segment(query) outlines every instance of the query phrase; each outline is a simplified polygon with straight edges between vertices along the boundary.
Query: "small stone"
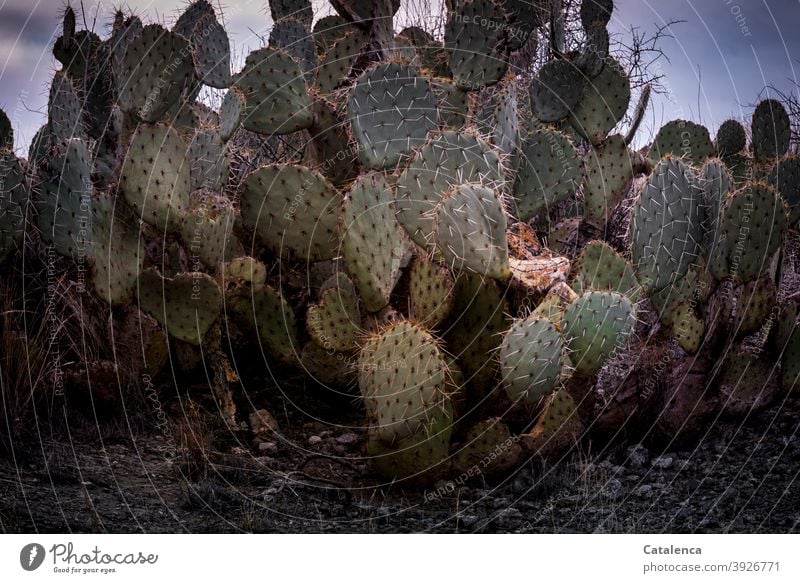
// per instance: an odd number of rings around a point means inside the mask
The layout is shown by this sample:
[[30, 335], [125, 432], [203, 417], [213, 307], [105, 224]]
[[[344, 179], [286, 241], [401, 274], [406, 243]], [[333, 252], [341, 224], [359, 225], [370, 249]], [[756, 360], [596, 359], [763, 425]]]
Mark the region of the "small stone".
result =
[[321, 443], [322, 442], [322, 438], [320, 436], [316, 435], [311, 435], [313, 436], [309, 437], [308, 442], [311, 445], [317, 445]]
[[604, 485], [601, 491], [601, 495], [609, 500], [613, 500], [617, 499], [621, 497], [624, 489], [621, 481], [617, 479], [611, 479]]
[[667, 469], [671, 467], [673, 463], [673, 457], [669, 456], [660, 456], [653, 459], [651, 463], [652, 466], [659, 469]]
[[357, 443], [359, 439], [355, 433], [349, 432], [351, 433], [346, 433], [336, 437], [336, 442], [343, 445], [351, 445]]
[[636, 489], [636, 495], [643, 498], [648, 498], [652, 496], [653, 492], [653, 487], [649, 485], [643, 485]]
[[478, 522], [479, 518], [478, 516], [469, 514], [463, 514], [458, 516], [459, 521], [463, 526], [468, 528], [474, 526]]
[[276, 443], [272, 442], [261, 442], [258, 446], [259, 452], [268, 453], [276, 453], [278, 448]]
[[646, 464], [650, 457], [649, 451], [641, 444], [637, 444], [628, 448], [626, 451], [626, 455], [629, 467], [639, 468]]
[[249, 419], [250, 430], [256, 435], [261, 435], [280, 430], [277, 422], [271, 414], [265, 409], [259, 409], [250, 414]]

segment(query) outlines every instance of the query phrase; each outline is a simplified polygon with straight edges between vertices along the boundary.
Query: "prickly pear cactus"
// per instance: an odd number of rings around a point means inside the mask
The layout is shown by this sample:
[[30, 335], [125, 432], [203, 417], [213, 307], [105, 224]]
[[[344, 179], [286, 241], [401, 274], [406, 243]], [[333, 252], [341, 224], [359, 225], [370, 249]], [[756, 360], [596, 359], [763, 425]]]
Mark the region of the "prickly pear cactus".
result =
[[662, 158], [670, 154], [680, 158], [693, 165], [700, 165], [713, 154], [714, 148], [707, 129], [703, 126], [693, 122], [679, 119], [669, 122], [660, 129], [652, 145], [648, 156], [653, 163], [657, 163]]
[[244, 256], [233, 259], [224, 266], [223, 272], [224, 278], [235, 278], [249, 283], [257, 288], [263, 286], [266, 280], [267, 274], [266, 266], [261, 262], [251, 257]]
[[22, 166], [17, 158], [9, 151], [0, 151], [0, 194], [0, 265], [13, 252], [19, 248], [23, 239], [27, 209], [27, 205], [30, 195], [30, 187]]
[[561, 373], [563, 349], [564, 344], [561, 334], [550, 320], [536, 316], [530, 316], [514, 323], [505, 335], [498, 353], [500, 364], [501, 376], [505, 390], [512, 402], [533, 406], [537, 406], [542, 398], [552, 392]]
[[252, 230], [260, 242], [274, 253], [307, 261], [318, 261], [333, 258], [339, 251], [339, 212], [343, 197], [319, 172], [300, 165], [267, 165], [253, 172], [243, 181], [241, 196], [241, 215], [244, 226]]
[[105, 193], [92, 199], [92, 232], [94, 239], [92, 252], [93, 262], [91, 280], [96, 294], [112, 305], [125, 304], [132, 299], [138, 278], [143, 268], [144, 260], [143, 240], [141, 236], [137, 219], [130, 212], [126, 212], [122, 204], [116, 206], [112, 197]]
[[413, 319], [422, 323], [429, 329], [435, 329], [449, 314], [454, 302], [453, 288], [454, 282], [450, 271], [443, 265], [418, 254], [414, 259], [409, 269], [409, 314]]
[[702, 193], [688, 167], [676, 157], [666, 157], [658, 163], [635, 203], [631, 223], [631, 256], [640, 283], [647, 291], [659, 291], [681, 279], [698, 256], [703, 236], [703, 225]]
[[390, 444], [411, 436], [420, 431], [431, 418], [435, 410], [443, 407], [446, 400], [446, 381], [448, 370], [443, 354], [436, 339], [419, 326], [409, 321], [401, 320], [370, 336], [364, 344], [359, 357], [359, 388], [365, 403], [372, 430], [379, 439]]
[[768, 179], [769, 183], [780, 195], [789, 207], [789, 223], [790, 227], [795, 227], [800, 219], [800, 158], [796, 157], [786, 157], [777, 162], [770, 173]]
[[362, 332], [361, 321], [357, 296], [346, 288], [337, 288], [333, 287], [325, 290], [320, 294], [319, 302], [310, 306], [308, 310], [306, 319], [308, 331], [313, 341], [323, 348], [339, 352], [348, 352], [353, 350], [359, 337]]
[[611, 215], [623, 196], [626, 188], [633, 176], [633, 165], [632, 156], [622, 136], [615, 133], [600, 145], [590, 151], [586, 163], [584, 183], [584, 212], [586, 219], [603, 230]]
[[13, 148], [14, 142], [14, 134], [12, 125], [6, 113], [0, 108], [0, 150], [9, 150]]
[[245, 106], [242, 125], [250, 131], [265, 134], [288, 134], [311, 127], [313, 120], [310, 99], [300, 66], [287, 52], [271, 47], [266, 47], [252, 52], [246, 59], [243, 71], [233, 81], [245, 97]]
[[718, 154], [723, 157], [740, 153], [745, 148], [746, 142], [746, 134], [745, 129], [739, 121], [733, 119], [729, 119], [722, 123], [717, 132], [715, 145]]
[[305, 24], [299, 20], [292, 18], [287, 18], [276, 22], [270, 33], [269, 42], [270, 46], [284, 51], [293, 57], [298, 63], [307, 81], [312, 83], [314, 71], [316, 70], [318, 57], [315, 43], [308, 31]]
[[423, 247], [432, 246], [435, 221], [433, 213], [445, 193], [455, 186], [467, 183], [477, 183], [491, 189], [497, 189], [503, 182], [503, 171], [499, 156], [486, 141], [471, 134], [453, 131], [448, 131], [434, 137], [421, 148], [398, 178], [395, 193], [395, 207], [398, 220], [415, 243]]
[[531, 133], [523, 142], [514, 185], [514, 193], [516, 205], [516, 214], [520, 220], [526, 221], [542, 212], [547, 212], [560, 202], [566, 200], [574, 194], [581, 182], [580, 161], [574, 146], [567, 136], [555, 130], [543, 129]]
[[298, 360], [300, 353], [300, 344], [298, 338], [298, 327], [293, 310], [285, 298], [276, 290], [267, 284], [244, 292], [228, 299], [228, 304], [233, 315], [241, 322], [256, 333], [262, 347], [272, 356], [283, 362], [293, 363]]
[[628, 298], [616, 292], [594, 292], [584, 293], [568, 307], [563, 317], [563, 331], [572, 354], [571, 359], [578, 374], [590, 376], [598, 372], [609, 358], [623, 350], [633, 332], [636, 320], [634, 307]]
[[502, 203], [494, 191], [478, 184], [462, 184], [445, 194], [435, 211], [435, 240], [446, 264], [456, 271], [466, 270], [496, 279], [507, 279], [510, 274], [506, 233], [507, 229], [507, 221]]
[[488, 475], [505, 472], [515, 467], [519, 462], [522, 453], [522, 449], [518, 442], [518, 438], [512, 435], [507, 425], [498, 418], [491, 418], [476, 424], [467, 431], [463, 442], [454, 454], [454, 464], [459, 471], [472, 475]]
[[191, 185], [190, 163], [186, 160], [187, 154], [187, 146], [175, 129], [165, 124], [147, 125], [141, 124], [134, 133], [121, 168], [120, 189], [126, 201], [142, 220], [162, 230], [177, 230], [184, 211], [188, 208]]
[[553, 456], [558, 455], [572, 447], [579, 439], [583, 430], [582, 424], [578, 416], [577, 408], [573, 399], [565, 389], [559, 389], [547, 398], [543, 408], [530, 432], [521, 436], [521, 440], [526, 450], [534, 454], [546, 456]]
[[767, 99], [760, 102], [753, 113], [751, 130], [753, 153], [756, 160], [761, 161], [773, 160], [784, 155], [789, 147], [791, 132], [789, 116], [782, 104], [778, 101], [773, 99]]
[[556, 122], [566, 117], [577, 108], [583, 96], [585, 87], [585, 77], [580, 69], [574, 64], [567, 60], [552, 60], [542, 66], [530, 86], [530, 93], [531, 105], [534, 115], [543, 122]]
[[627, 111], [631, 95], [629, 78], [618, 62], [614, 58], [609, 58], [599, 75], [587, 81], [583, 96], [575, 109], [570, 112], [570, 122], [578, 133], [594, 144], [602, 142], [608, 134], [622, 119]]
[[200, 272], [181, 273], [172, 278], [165, 278], [152, 268], [141, 272], [137, 285], [137, 296], [140, 308], [159, 322], [172, 337], [196, 345], [200, 344], [211, 326], [220, 314], [222, 306], [222, 293], [215, 281], [207, 274]]
[[508, 28], [506, 15], [501, 7], [493, 0], [467, 0], [451, 12], [445, 26], [445, 47], [448, 54], [449, 64], [455, 83], [461, 88], [468, 91], [474, 91], [494, 84], [501, 80], [507, 69], [508, 63], [504, 48]]
[[643, 294], [632, 265], [623, 257], [606, 243], [602, 241], [591, 241], [583, 250], [577, 260], [572, 272], [571, 288], [577, 293], [594, 290], [599, 291], [614, 291], [624, 294], [633, 301], [639, 299]]
[[379, 63], [363, 73], [351, 90], [348, 97], [348, 112], [353, 133], [358, 143], [360, 159], [366, 167], [379, 170], [392, 168], [425, 142], [429, 131], [437, 127], [438, 121], [437, 102], [428, 79], [420, 76], [415, 69], [396, 63]]

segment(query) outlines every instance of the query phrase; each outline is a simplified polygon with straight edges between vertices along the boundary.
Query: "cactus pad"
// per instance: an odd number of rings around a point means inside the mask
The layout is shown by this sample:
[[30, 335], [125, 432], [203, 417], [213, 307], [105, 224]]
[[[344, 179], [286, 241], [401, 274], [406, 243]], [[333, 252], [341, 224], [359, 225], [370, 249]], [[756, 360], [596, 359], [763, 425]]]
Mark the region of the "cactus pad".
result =
[[289, 18], [297, 19], [304, 23], [306, 27], [310, 27], [314, 18], [312, 4], [310, 0], [270, 0], [269, 3], [271, 17], [273, 22], [278, 22], [284, 19]]
[[599, 75], [587, 81], [582, 99], [570, 113], [570, 122], [578, 133], [595, 144], [602, 142], [610, 131], [621, 121], [627, 111], [631, 96], [630, 83], [626, 73], [615, 59], [609, 57]]
[[504, 387], [511, 401], [515, 403], [521, 402], [527, 405], [536, 406], [544, 396], [552, 391], [559, 377], [562, 366], [563, 339], [553, 323], [548, 319], [535, 316], [530, 316], [514, 323], [505, 335], [499, 350], [500, 370]]
[[18, 159], [9, 151], [0, 151], [0, 264], [13, 252], [18, 249], [22, 241], [24, 233], [26, 216], [26, 209], [30, 193], [29, 185], [26, 179], [24, 170]]
[[191, 187], [190, 163], [186, 160], [187, 147], [176, 131], [168, 125], [141, 125], [136, 129], [131, 139], [130, 145], [122, 165], [120, 181], [120, 189], [125, 199], [137, 213], [142, 220], [160, 229], [176, 229], [183, 214], [188, 206]]
[[357, 287], [367, 310], [374, 312], [386, 306], [392, 291], [400, 276], [400, 265], [408, 243], [404, 232], [395, 219], [392, 207], [392, 192], [383, 175], [373, 173], [359, 177], [353, 185], [344, 203], [342, 234], [342, 252], [343, 260]]
[[530, 433], [521, 436], [527, 450], [540, 455], [554, 456], [559, 454], [573, 446], [580, 436], [583, 428], [579, 418], [575, 402], [565, 389], [560, 389], [547, 398], [542, 411], [538, 417]]
[[468, 270], [490, 278], [505, 279], [510, 275], [506, 230], [507, 221], [501, 200], [493, 190], [476, 184], [461, 184], [445, 194], [435, 211], [435, 237], [438, 248], [447, 264], [454, 270]]
[[552, 60], [542, 66], [537, 75], [532, 81], [530, 87], [531, 106], [534, 114], [538, 119], [544, 122], [554, 122], [564, 118], [578, 106], [584, 94], [585, 78], [580, 69], [570, 61], [564, 60]]
[[54, 75], [50, 91], [48, 105], [48, 130], [52, 140], [56, 143], [61, 143], [74, 138], [83, 140], [86, 136], [85, 126], [82, 119], [82, 104], [77, 90], [68, 77], [62, 72], [58, 71]]
[[782, 156], [786, 153], [789, 147], [791, 136], [791, 128], [788, 114], [783, 106], [779, 101], [772, 99], [767, 99], [760, 102], [753, 113], [751, 130], [752, 134], [752, 144], [754, 156], [757, 161], [766, 161], [773, 160]]
[[521, 221], [526, 221], [540, 213], [549, 211], [554, 205], [567, 199], [575, 193], [581, 181], [581, 171], [579, 158], [573, 144], [565, 135], [555, 130], [546, 129], [533, 132], [523, 142], [514, 189], [517, 216]]
[[339, 251], [339, 214], [342, 198], [332, 185], [318, 172], [301, 165], [269, 165], [254, 171], [244, 180], [241, 197], [241, 213], [243, 225], [253, 230], [262, 243], [274, 252], [286, 256], [293, 256], [300, 260], [315, 261], [333, 258]]
[[680, 280], [698, 256], [703, 236], [702, 213], [702, 195], [689, 168], [677, 158], [667, 157], [660, 161], [645, 184], [634, 206], [631, 224], [631, 255], [639, 281], [646, 290], [658, 291]]
[[231, 299], [230, 308], [239, 321], [243, 322], [250, 328], [255, 330], [262, 345], [272, 356], [284, 362], [296, 362], [299, 357], [300, 346], [298, 338], [298, 326], [292, 308], [280, 293], [268, 285], [251, 290], [245, 290], [239, 295]]
[[613, 134], [603, 144], [592, 149], [587, 155], [584, 183], [584, 212], [586, 219], [603, 229], [626, 191], [625, 190], [633, 176], [633, 163], [631, 154], [622, 136], [618, 134]]
[[362, 163], [370, 169], [391, 169], [426, 140], [428, 132], [438, 125], [437, 102], [427, 78], [419, 76], [414, 69], [397, 63], [379, 63], [361, 75], [348, 95], [348, 111], [353, 133], [359, 145], [359, 152]]
[[410, 322], [401, 320], [372, 335], [363, 346], [359, 359], [359, 386], [373, 430], [382, 441], [393, 443], [417, 433], [431, 418], [435, 410], [443, 407], [446, 400], [446, 382], [448, 371], [444, 356], [434, 337], [420, 327]]
[[606, 361], [616, 353], [624, 349], [636, 323], [634, 307], [628, 298], [619, 293], [594, 291], [583, 294], [570, 304], [563, 317], [563, 329], [577, 373], [586, 376], [590, 376], [598, 372]]
[[143, 268], [144, 258], [143, 242], [140, 235], [138, 221], [124, 210], [123, 204], [116, 207], [115, 202], [111, 196], [104, 194], [92, 200], [93, 264], [91, 278], [92, 284], [97, 295], [112, 305], [124, 304], [131, 300], [139, 275]]
[[450, 13], [445, 28], [445, 47], [447, 51], [454, 82], [461, 88], [468, 91], [474, 91], [496, 83], [501, 80], [508, 66], [508, 62], [503, 47], [506, 40], [508, 25], [506, 15], [500, 6], [492, 0], [468, 0]]
[[720, 156], [725, 156], [737, 154], [745, 148], [746, 142], [746, 136], [745, 129], [739, 121], [733, 119], [729, 119], [722, 123], [717, 132], [715, 145], [717, 152]]
[[306, 320], [309, 333], [313, 341], [323, 348], [339, 352], [348, 352], [354, 349], [361, 330], [361, 320], [357, 297], [345, 288], [328, 288], [322, 292], [318, 303], [309, 307]]
[[369, 40], [368, 34], [357, 27], [350, 31], [336, 41], [321, 59], [316, 78], [316, 83], [320, 95], [327, 95], [334, 91], [341, 83], [349, 78], [353, 66], [361, 53], [363, 47]]
[[509, 471], [519, 463], [522, 451], [517, 438], [512, 435], [507, 425], [497, 418], [492, 418], [480, 422], [469, 429], [465, 435], [464, 442], [456, 452], [454, 462], [457, 468], [468, 475], [487, 475]]
[[283, 51], [272, 47], [266, 47], [252, 52], [246, 59], [244, 69], [235, 81], [236, 86], [241, 90], [245, 98], [245, 110], [242, 123], [245, 128], [251, 131], [264, 134], [288, 134], [311, 127], [313, 116], [310, 108], [311, 104], [306, 85], [299, 65], [290, 55]]
[[789, 226], [796, 226], [800, 218], [800, 158], [796, 157], [786, 157], [777, 162], [770, 173], [768, 180], [770, 185], [778, 192], [789, 207]]
[[633, 268], [624, 258], [605, 242], [601, 241], [592, 241], [586, 245], [573, 268], [573, 278], [570, 286], [579, 294], [590, 290], [605, 291], [614, 291], [624, 294], [634, 302], [642, 296], [642, 291], [637, 279]]
[[659, 131], [650, 149], [648, 156], [653, 163], [657, 163], [662, 158], [669, 154], [683, 158], [688, 164], [700, 165], [713, 154], [714, 148], [707, 129], [703, 126], [690, 121], [680, 120], [674, 120], [664, 125]]
[[304, 23], [297, 19], [287, 18], [275, 23], [270, 33], [269, 40], [269, 46], [285, 51], [297, 61], [308, 82], [312, 81], [317, 65], [317, 55], [316, 46]]
[[154, 269], [147, 269], [140, 274], [137, 286], [137, 295], [140, 308], [158, 321], [172, 337], [199, 346], [207, 332], [219, 315], [222, 307], [222, 294], [219, 287], [209, 275], [198, 272], [181, 273], [172, 278], [165, 278]]
[[480, 183], [491, 189], [498, 189], [503, 179], [503, 172], [499, 157], [485, 141], [470, 134], [453, 131], [447, 131], [430, 140], [424, 147], [419, 150], [397, 181], [395, 197], [395, 207], [398, 221], [417, 244], [424, 247], [430, 245], [434, 226], [433, 212], [443, 195], [455, 185], [466, 183]]
[[429, 329], [435, 329], [448, 315], [453, 305], [454, 299], [453, 293], [454, 281], [450, 272], [445, 266], [421, 256], [416, 256], [409, 270], [409, 314], [413, 319], [422, 323]]

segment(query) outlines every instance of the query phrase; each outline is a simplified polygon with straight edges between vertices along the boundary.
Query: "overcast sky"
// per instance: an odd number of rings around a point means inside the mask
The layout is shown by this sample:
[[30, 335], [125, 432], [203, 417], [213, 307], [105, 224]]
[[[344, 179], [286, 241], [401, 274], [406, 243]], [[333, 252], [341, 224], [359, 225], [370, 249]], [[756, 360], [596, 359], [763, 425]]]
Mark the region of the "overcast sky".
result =
[[[763, 87], [769, 83], [791, 90], [800, 72], [800, 2], [792, 0], [617, 0], [611, 32], [623, 33], [633, 26], [646, 33], [671, 20], [684, 20], [672, 28], [673, 39], [664, 40], [662, 47], [671, 61], [661, 61], [669, 95], [654, 99], [643, 130], [644, 139], [664, 122], [681, 117], [704, 122], [713, 133], [720, 123], [731, 116], [746, 118]], [[11, 118], [16, 134], [16, 147], [25, 153], [31, 137], [43, 122], [49, 81], [55, 68], [50, 47], [60, 32], [60, 14], [63, 4], [56, 0], [0, 0], [0, 105]], [[267, 37], [271, 25], [266, 0], [239, 0], [220, 3], [235, 54], [242, 55], [261, 45], [260, 37]], [[135, 3], [137, 13], [147, 21], [173, 22], [186, 2], [182, 0], [154, 0]], [[109, 26], [113, 2], [102, 2], [99, 13], [97, 0], [84, 0], [87, 23], [92, 28], [92, 15], [98, 14], [93, 28], [105, 35]], [[318, 15], [333, 12], [325, 1], [315, 2]], [[214, 0], [219, 13], [220, 1]]]

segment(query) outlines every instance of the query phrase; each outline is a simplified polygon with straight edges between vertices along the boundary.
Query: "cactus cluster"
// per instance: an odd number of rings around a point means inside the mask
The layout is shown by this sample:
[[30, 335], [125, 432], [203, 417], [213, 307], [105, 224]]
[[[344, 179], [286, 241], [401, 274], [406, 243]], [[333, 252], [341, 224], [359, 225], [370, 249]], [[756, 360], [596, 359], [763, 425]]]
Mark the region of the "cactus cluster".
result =
[[[11, 260], [29, 233], [70, 262], [88, 264], [94, 294], [176, 341], [222, 352], [221, 333], [256, 347], [269, 360], [337, 388], [356, 385], [365, 414], [366, 446], [377, 470], [390, 478], [429, 478], [481, 464], [483, 472], [508, 470], [527, 454], [548, 455], [570, 446], [593, 421], [575, 401], [634, 344], [660, 335], [690, 354], [713, 349], [723, 337], [740, 341], [763, 330], [776, 306], [797, 318], [780, 289], [782, 251], [800, 219], [800, 163], [787, 152], [792, 132], [781, 103], [767, 99], [754, 110], [749, 148], [741, 122], [725, 121], [713, 142], [706, 127], [680, 119], [664, 125], [647, 151], [634, 152], [629, 145], [645, 111], [651, 89], [644, 87], [632, 117], [625, 122], [632, 94], [628, 72], [609, 53], [607, 28], [614, 2], [583, 0], [579, 11], [585, 44], [567, 51], [553, 2], [468, 0], [449, 11], [442, 39], [414, 26], [394, 35], [391, 22], [400, 2], [332, 1], [337, 14], [315, 21], [309, 2], [272, 0], [269, 44], [248, 54], [240, 71], [231, 72], [230, 44], [210, 2], [195, 0], [170, 30], [119, 12], [108, 40], [76, 28], [69, 10], [53, 53], [64, 66], [53, 77], [45, 124], [36, 136], [27, 162], [12, 154], [13, 133], [5, 113], [0, 118], [0, 263]], [[797, 386], [800, 331], [783, 321], [778, 352], [784, 388]], [[549, 33], [551, 57], [524, 87], [511, 57]], [[264, 148], [255, 167], [234, 166], [232, 154], [243, 142]], [[217, 112], [197, 100], [203, 86], [226, 90]], [[620, 238], [611, 234], [614, 216], [630, 227]], [[736, 392], [737, 403], [755, 401], [751, 390]]]

